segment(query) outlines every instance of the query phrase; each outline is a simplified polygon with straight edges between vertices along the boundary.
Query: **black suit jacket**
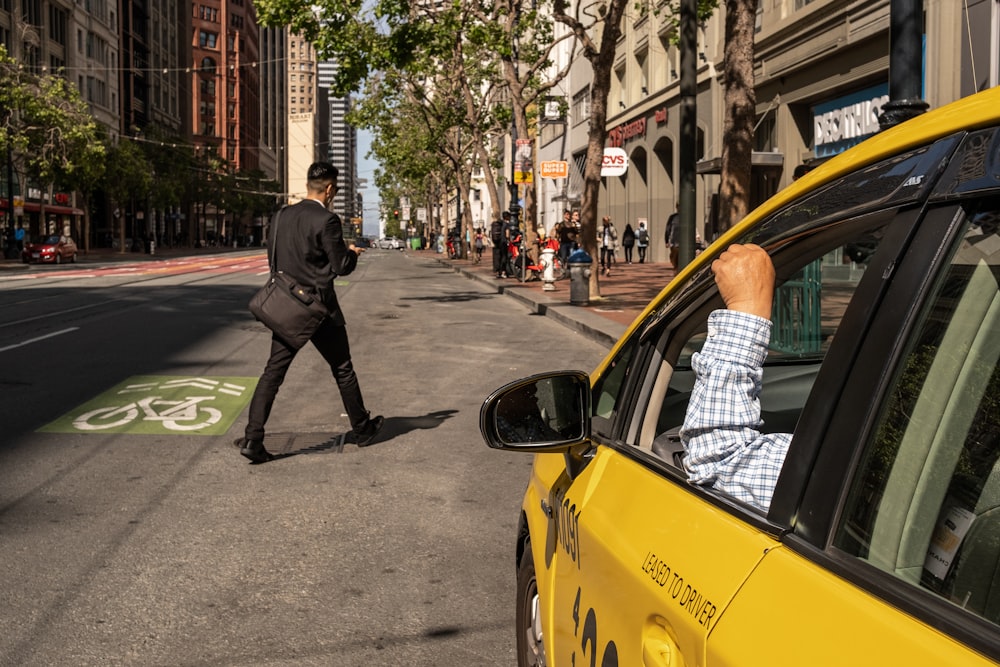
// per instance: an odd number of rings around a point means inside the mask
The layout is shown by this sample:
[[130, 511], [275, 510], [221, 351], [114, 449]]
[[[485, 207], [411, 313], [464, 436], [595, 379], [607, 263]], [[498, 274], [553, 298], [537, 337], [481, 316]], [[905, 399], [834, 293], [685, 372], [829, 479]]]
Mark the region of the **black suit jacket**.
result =
[[346, 321], [338, 303], [333, 283], [336, 276], [349, 274], [356, 268], [358, 255], [346, 247], [340, 219], [315, 200], [306, 199], [284, 208], [272, 220], [269, 232], [268, 255], [271, 265], [294, 278], [302, 285], [312, 288], [327, 308], [334, 323], [343, 325]]

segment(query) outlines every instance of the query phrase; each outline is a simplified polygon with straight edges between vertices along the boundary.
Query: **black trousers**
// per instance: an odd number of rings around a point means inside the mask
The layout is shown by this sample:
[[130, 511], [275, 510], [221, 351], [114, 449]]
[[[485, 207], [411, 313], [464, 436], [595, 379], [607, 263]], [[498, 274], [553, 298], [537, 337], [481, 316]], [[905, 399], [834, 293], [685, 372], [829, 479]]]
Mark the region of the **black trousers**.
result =
[[495, 274], [506, 273], [506, 247], [502, 244], [495, 244], [492, 250], [493, 271]]
[[[343, 403], [353, 429], [358, 432], [367, 425], [369, 419], [351, 359], [346, 326], [334, 324], [330, 319], [325, 319], [310, 341], [329, 365], [340, 392]], [[270, 356], [250, 402], [248, 423], [245, 430], [245, 439], [262, 441], [265, 434], [265, 425], [269, 417], [274, 401], [297, 351], [290, 348], [277, 337], [272, 336], [272, 342]]]

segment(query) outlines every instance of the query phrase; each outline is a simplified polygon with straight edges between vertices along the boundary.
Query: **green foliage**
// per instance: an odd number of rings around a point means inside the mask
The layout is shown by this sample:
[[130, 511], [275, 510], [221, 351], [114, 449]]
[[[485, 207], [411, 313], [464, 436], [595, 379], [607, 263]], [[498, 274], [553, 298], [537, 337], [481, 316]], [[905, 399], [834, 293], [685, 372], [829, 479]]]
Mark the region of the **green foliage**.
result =
[[108, 155], [103, 188], [113, 202], [120, 205], [130, 202], [133, 198], [143, 202], [150, 192], [153, 181], [151, 167], [142, 150], [135, 142], [123, 137], [111, 149]]
[[75, 87], [62, 77], [48, 74], [39, 75], [32, 73], [8, 56], [6, 50], [0, 45], [0, 150], [11, 148], [15, 165], [20, 173], [26, 174], [43, 183], [70, 183], [84, 185], [96, 181], [99, 177], [106, 149], [105, 144], [100, 141], [96, 123]]

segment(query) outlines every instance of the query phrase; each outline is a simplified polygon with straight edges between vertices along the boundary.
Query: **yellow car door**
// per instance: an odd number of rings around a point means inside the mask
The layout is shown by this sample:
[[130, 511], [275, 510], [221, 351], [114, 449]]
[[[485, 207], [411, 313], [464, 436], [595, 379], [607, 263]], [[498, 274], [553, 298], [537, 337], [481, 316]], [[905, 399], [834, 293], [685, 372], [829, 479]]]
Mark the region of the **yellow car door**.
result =
[[[775, 541], [771, 536], [705, 501], [681, 479], [664, 478], [612, 448], [598, 447], [593, 459], [576, 479], [555, 492], [557, 523], [571, 526], [557, 542], [552, 566], [547, 570], [542, 562], [535, 567], [548, 581], [538, 587], [551, 593], [542, 606], [552, 614], [547, 623], [546, 651], [549, 665], [694, 665], [702, 662], [706, 639], [721, 619], [721, 614], [740, 586]], [[536, 552], [536, 561], [545, 555]]]

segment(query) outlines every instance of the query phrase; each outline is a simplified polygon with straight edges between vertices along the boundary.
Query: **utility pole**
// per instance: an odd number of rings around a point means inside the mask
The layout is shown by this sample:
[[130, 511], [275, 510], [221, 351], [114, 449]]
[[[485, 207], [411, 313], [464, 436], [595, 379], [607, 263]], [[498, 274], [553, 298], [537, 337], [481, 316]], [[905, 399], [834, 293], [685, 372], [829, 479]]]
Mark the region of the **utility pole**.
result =
[[879, 119], [880, 129], [884, 130], [924, 113], [929, 105], [921, 98], [922, 78], [922, 49], [923, 13], [922, 4], [911, 0], [891, 0], [890, 7], [889, 101], [883, 108]]
[[680, 125], [679, 148], [679, 189], [678, 268], [686, 266], [694, 259], [695, 218], [696, 206], [697, 114], [696, 108], [697, 92], [697, 45], [696, 18], [697, 0], [681, 0], [680, 15]]

